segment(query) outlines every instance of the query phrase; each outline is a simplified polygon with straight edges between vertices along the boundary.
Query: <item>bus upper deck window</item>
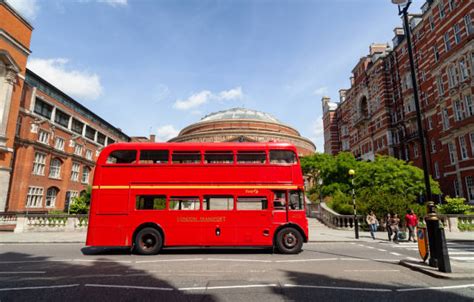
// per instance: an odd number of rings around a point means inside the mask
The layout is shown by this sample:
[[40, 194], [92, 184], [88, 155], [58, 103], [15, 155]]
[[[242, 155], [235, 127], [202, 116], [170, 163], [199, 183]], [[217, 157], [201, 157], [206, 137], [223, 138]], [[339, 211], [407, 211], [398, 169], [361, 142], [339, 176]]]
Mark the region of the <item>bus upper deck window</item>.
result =
[[275, 164], [292, 164], [297, 163], [296, 155], [293, 151], [283, 150], [270, 150], [270, 163]]
[[239, 151], [237, 154], [237, 163], [242, 164], [265, 164], [266, 160], [266, 153], [262, 151]]
[[168, 163], [169, 159], [169, 151], [167, 150], [141, 150], [140, 153], [140, 164], [163, 164]]
[[172, 162], [175, 164], [199, 164], [201, 161], [201, 155], [199, 151], [174, 151], [172, 155]]
[[135, 150], [116, 150], [112, 152], [111, 152], [107, 159], [106, 163], [109, 164], [128, 164], [135, 163], [136, 161], [136, 157], [137, 151]]
[[204, 157], [205, 159], [205, 163], [212, 164], [231, 164], [234, 162], [233, 155], [232, 151], [209, 151], [205, 153]]

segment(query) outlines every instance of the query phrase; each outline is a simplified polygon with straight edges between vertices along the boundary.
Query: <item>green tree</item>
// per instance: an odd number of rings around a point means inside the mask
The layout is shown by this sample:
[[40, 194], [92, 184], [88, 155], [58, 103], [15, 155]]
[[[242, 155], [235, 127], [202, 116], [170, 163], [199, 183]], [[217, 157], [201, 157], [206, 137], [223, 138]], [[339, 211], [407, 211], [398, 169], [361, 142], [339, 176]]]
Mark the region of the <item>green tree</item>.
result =
[[72, 202], [70, 206], [70, 213], [73, 214], [86, 214], [89, 212], [91, 196], [91, 189], [92, 189], [89, 185], [86, 190], [80, 196], [73, 198]]
[[445, 214], [465, 214], [467, 213], [474, 208], [471, 205], [465, 204], [465, 198], [454, 198], [446, 197], [446, 203], [441, 205], [438, 205], [437, 207], [440, 213]]

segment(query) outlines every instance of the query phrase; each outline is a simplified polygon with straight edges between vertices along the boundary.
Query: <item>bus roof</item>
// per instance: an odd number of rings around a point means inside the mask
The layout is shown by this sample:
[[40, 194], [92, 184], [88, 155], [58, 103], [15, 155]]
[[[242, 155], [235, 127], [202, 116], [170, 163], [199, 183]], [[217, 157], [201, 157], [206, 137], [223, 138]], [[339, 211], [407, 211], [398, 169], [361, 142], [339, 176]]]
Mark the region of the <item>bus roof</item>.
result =
[[291, 143], [274, 142], [256, 143], [252, 142], [234, 143], [221, 142], [213, 143], [166, 143], [144, 142], [138, 142], [126, 143], [120, 142], [122, 143], [115, 143], [105, 147], [103, 151], [110, 151], [120, 149], [146, 149], [150, 148], [177, 149], [181, 150], [212, 149], [233, 149], [248, 150], [257, 148], [258, 149], [269, 149], [271, 148], [297, 150]]

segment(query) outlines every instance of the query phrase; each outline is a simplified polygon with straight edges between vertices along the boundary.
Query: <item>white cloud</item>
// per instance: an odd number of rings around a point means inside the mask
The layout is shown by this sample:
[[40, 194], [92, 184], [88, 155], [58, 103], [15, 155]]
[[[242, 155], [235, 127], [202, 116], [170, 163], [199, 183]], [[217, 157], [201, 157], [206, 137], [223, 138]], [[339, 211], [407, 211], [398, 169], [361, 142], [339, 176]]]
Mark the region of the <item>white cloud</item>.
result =
[[158, 141], [167, 141], [172, 138], [176, 137], [179, 133], [180, 132], [176, 129], [175, 129], [173, 125], [168, 124], [160, 127], [158, 127], [156, 136]]
[[16, 10], [23, 16], [28, 19], [35, 19], [36, 16], [39, 10], [38, 0], [8, 0], [7, 2]]
[[328, 91], [328, 87], [322, 86], [324, 87], [320, 87], [313, 91], [314, 95], [320, 96], [324, 96], [328, 94], [329, 90]]
[[94, 73], [67, 68], [68, 59], [61, 58], [47, 59], [32, 58], [28, 62], [27, 67], [54, 85], [61, 90], [70, 95], [79, 98], [95, 100], [102, 94], [103, 88], [100, 82], [100, 77]]
[[211, 101], [225, 101], [234, 100], [242, 98], [243, 94], [241, 86], [235, 88], [217, 93], [213, 93], [208, 90], [204, 90], [199, 92], [192, 95], [188, 98], [184, 100], [176, 100], [173, 107], [180, 110], [186, 110], [198, 107]]
[[128, 0], [98, 0], [98, 2], [107, 4], [114, 7], [122, 6], [126, 6], [128, 4]]
[[324, 131], [323, 120], [322, 116], [318, 116], [315, 121], [311, 124], [310, 137], [310, 138], [315, 144], [319, 152], [324, 152]]

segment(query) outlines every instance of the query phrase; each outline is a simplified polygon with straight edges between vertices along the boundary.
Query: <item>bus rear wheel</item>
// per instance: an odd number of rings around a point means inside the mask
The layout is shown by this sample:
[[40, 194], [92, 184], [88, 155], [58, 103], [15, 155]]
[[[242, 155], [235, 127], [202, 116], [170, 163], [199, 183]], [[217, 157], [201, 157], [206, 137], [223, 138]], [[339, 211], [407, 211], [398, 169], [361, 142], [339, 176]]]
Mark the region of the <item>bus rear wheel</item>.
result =
[[134, 245], [135, 250], [138, 254], [145, 255], [155, 255], [161, 250], [163, 242], [162, 237], [160, 233], [157, 229], [148, 227], [143, 229], [138, 232], [135, 238]]
[[278, 232], [276, 238], [276, 247], [279, 252], [283, 254], [296, 254], [300, 252], [302, 248], [303, 242], [303, 237], [300, 232], [296, 229], [292, 227], [285, 227]]

